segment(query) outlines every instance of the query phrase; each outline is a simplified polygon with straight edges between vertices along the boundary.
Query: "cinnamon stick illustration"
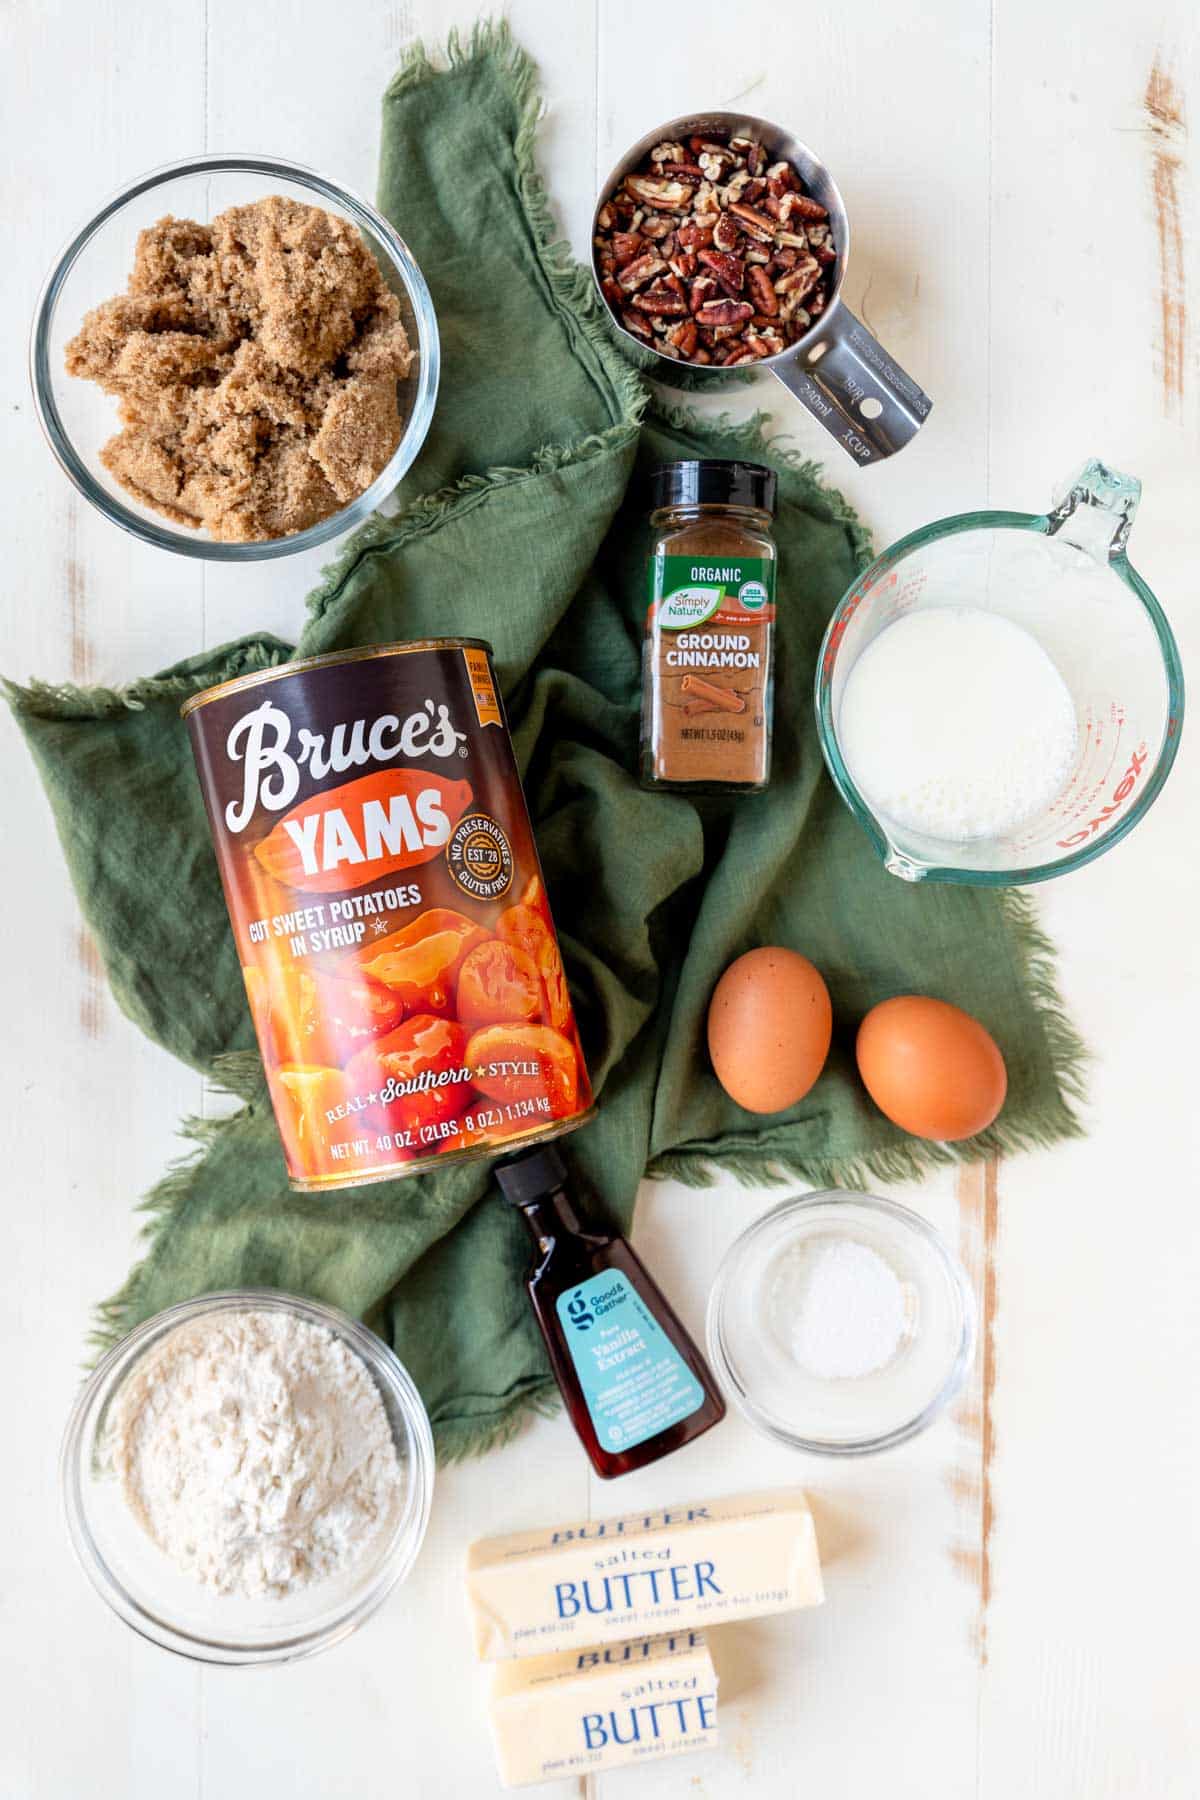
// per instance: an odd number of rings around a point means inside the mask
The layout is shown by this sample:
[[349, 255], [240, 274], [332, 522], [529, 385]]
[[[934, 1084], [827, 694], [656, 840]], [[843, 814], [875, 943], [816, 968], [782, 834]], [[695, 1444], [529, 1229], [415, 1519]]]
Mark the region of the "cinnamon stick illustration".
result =
[[709, 702], [711, 707], [730, 713], [741, 713], [746, 709], [743, 695], [708, 682], [698, 675], [686, 674], [681, 681], [681, 694]]

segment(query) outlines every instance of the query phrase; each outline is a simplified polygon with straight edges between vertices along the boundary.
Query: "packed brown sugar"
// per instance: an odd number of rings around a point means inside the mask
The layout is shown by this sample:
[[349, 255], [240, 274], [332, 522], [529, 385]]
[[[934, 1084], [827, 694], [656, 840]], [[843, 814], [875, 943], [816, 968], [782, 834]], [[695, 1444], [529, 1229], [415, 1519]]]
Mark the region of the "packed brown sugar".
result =
[[216, 539], [235, 542], [276, 538], [302, 530], [338, 511], [369, 487], [391, 458], [403, 433], [396, 388], [414, 360], [396, 299], [355, 227], [322, 209], [273, 196], [219, 213], [208, 225], [167, 216], [140, 234], [126, 292], [92, 309], [66, 351], [67, 372], [93, 381], [119, 400], [121, 429], [100, 452], [103, 465], [133, 497], [178, 524], [205, 529]]

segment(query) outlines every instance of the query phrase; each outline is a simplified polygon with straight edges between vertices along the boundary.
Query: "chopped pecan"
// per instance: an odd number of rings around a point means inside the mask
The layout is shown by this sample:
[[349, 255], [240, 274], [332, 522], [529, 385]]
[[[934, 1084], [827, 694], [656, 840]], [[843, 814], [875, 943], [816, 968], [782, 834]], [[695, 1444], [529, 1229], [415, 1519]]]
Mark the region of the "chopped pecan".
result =
[[706, 182], [720, 182], [725, 179], [725, 170], [734, 168], [734, 160], [726, 149], [719, 149], [704, 148], [696, 158]]
[[612, 204], [607, 202], [600, 207], [596, 221], [598, 229], [602, 231], [609, 231], [614, 224], [616, 216]]
[[724, 252], [715, 250], [703, 250], [698, 253], [698, 261], [710, 270], [726, 293], [735, 298], [742, 292], [745, 276], [745, 266], [740, 260]]
[[601, 281], [601, 291], [607, 303], [612, 307], [616, 307], [622, 304], [624, 297], [616, 281], [611, 277], [607, 277]]
[[693, 315], [697, 314], [717, 291], [717, 284], [712, 277], [705, 275], [700, 275], [692, 282], [690, 290], [690, 310]]
[[647, 342], [652, 341], [653, 335], [646, 317], [631, 308], [621, 311], [621, 320], [626, 330], [635, 336]]
[[673, 229], [673, 221], [668, 214], [652, 214], [643, 219], [639, 228], [639, 236], [651, 242], [655, 242], [667, 236]]
[[688, 281], [696, 272], [698, 265], [697, 256], [688, 251], [681, 251], [677, 249], [675, 253], [669, 260], [669, 265], [672, 273], [684, 281]]
[[723, 204], [726, 208], [732, 203], [747, 197], [747, 191], [751, 184], [751, 179], [748, 170], [742, 169], [734, 173], [722, 189], [720, 196]]
[[675, 292], [661, 279], [634, 297], [633, 305], [644, 312], [660, 317], [666, 317], [686, 315], [688, 310], [687, 300], [684, 294]]
[[690, 357], [697, 348], [699, 333], [696, 325], [692, 319], [686, 319], [671, 327], [667, 333], [667, 338], [682, 357]]
[[657, 210], [676, 210], [685, 206], [691, 197], [692, 189], [687, 185], [677, 180], [662, 180], [643, 176], [631, 175], [626, 178], [625, 185], [628, 192], [639, 203]]
[[818, 202], [809, 196], [797, 193], [794, 197], [794, 214], [806, 222], [819, 222], [828, 219], [828, 211]]
[[646, 246], [641, 233], [623, 232], [615, 232], [611, 240], [614, 259], [618, 267], [624, 267], [645, 250]]
[[696, 215], [709, 219], [714, 219], [721, 209], [719, 197], [715, 188], [706, 181], [696, 190], [693, 204]]
[[665, 141], [660, 143], [650, 151], [649, 160], [656, 165], [682, 160], [684, 153], [682, 144], [671, 141]]
[[750, 266], [746, 272], [745, 280], [749, 295], [758, 312], [774, 317], [778, 311], [778, 299], [770, 277], [762, 266]]
[[743, 231], [759, 241], [769, 243], [774, 240], [776, 228], [775, 222], [769, 217], [744, 204], [735, 203], [728, 209], [737, 220]]
[[779, 184], [778, 192], [782, 192], [789, 188], [795, 189], [800, 185], [794, 170], [786, 160], [780, 160], [770, 166], [767, 171], [768, 182], [775, 182]]
[[810, 255], [800, 259], [793, 268], [777, 279], [774, 285], [776, 294], [788, 296], [797, 295], [802, 301], [821, 277], [821, 265]]
[[666, 263], [654, 253], [648, 253], [639, 257], [621, 269], [617, 279], [621, 287], [627, 292], [631, 292], [665, 271]]
[[714, 241], [714, 227], [688, 220], [679, 226], [676, 234], [678, 243], [685, 248], [693, 251], [706, 246]]
[[712, 243], [717, 250], [731, 252], [737, 248], [741, 238], [741, 232], [736, 222], [728, 212], [723, 212], [714, 224], [712, 232]]
[[702, 305], [695, 316], [699, 325], [714, 328], [739, 325], [750, 319], [755, 308], [747, 302], [727, 299], [709, 300]]

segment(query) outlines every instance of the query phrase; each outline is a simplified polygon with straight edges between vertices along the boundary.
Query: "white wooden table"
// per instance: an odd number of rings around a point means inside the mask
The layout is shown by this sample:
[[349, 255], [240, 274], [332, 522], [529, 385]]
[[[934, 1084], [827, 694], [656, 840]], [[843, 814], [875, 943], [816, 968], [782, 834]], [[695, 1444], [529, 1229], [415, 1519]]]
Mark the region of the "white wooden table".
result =
[[[902, 1192], [964, 1246], [981, 1289], [986, 1325], [974, 1389], [954, 1419], [892, 1455], [841, 1467], [769, 1447], [738, 1420], [615, 1491], [592, 1481], [566, 1422], [539, 1422], [499, 1454], [441, 1474], [427, 1546], [409, 1583], [355, 1639], [309, 1664], [267, 1673], [203, 1671], [146, 1646], [109, 1615], [73, 1564], [59, 1517], [55, 1459], [94, 1300], [117, 1286], [136, 1250], [134, 1202], [179, 1150], [171, 1124], [207, 1103], [197, 1078], [148, 1045], [112, 1004], [77, 916], [47, 811], [12, 723], [4, 716], [3, 1078], [7, 1135], [0, 1279], [0, 1793], [8, 1800], [311, 1800], [494, 1793], [480, 1679], [469, 1652], [459, 1578], [465, 1542], [485, 1532], [759, 1485], [808, 1484], [828, 1567], [824, 1611], [732, 1629], [720, 1752], [595, 1782], [606, 1800], [822, 1795], [853, 1800], [1174, 1800], [1200, 1793], [1195, 1618], [1200, 1555], [1200, 1232], [1196, 1065], [1199, 737], [1194, 727], [1164, 798], [1127, 846], [1042, 895], [1073, 1014], [1097, 1053], [1086, 1141]], [[1145, 480], [1133, 557], [1171, 613], [1187, 661], [1200, 654], [1200, 363], [1185, 294], [1200, 295], [1196, 164], [1186, 130], [1188, 96], [1200, 125], [1200, 53], [1185, 0], [1096, 0], [1084, 11], [1032, 0], [931, 0], [916, 11], [863, 0], [807, 0], [802, 7], [513, 0], [512, 25], [541, 64], [550, 107], [542, 156], [565, 228], [582, 251], [595, 186], [624, 147], [656, 121], [698, 106], [739, 104], [789, 125], [823, 152], [842, 184], [857, 236], [846, 298], [937, 400], [932, 422], [902, 456], [863, 472], [785, 401], [778, 422], [828, 467], [883, 542], [938, 515], [987, 504], [1040, 509], [1057, 483], [1096, 453]], [[257, 626], [295, 634], [318, 558], [247, 571], [188, 564], [130, 542], [79, 501], [42, 446], [27, 394], [23, 349], [36, 290], [59, 244], [106, 193], [141, 170], [203, 148], [268, 149], [373, 191], [378, 98], [405, 45], [471, 19], [469, 0], [157, 0], [13, 0], [0, 14], [5, 577], [1, 666], [9, 674], [117, 682]], [[636, 1237], [697, 1330], [718, 1256], [769, 1197], [725, 1183], [709, 1192], [646, 1188]]]

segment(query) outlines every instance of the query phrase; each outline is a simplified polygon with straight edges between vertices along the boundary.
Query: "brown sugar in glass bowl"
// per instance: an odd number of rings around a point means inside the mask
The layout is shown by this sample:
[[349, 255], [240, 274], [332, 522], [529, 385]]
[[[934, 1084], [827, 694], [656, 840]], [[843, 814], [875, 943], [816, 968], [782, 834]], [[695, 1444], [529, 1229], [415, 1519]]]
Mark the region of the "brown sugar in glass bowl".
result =
[[[432, 417], [439, 373], [438, 333], [428, 289], [402, 238], [368, 203], [313, 171], [273, 158], [223, 155], [191, 159], [153, 172], [123, 189], [74, 237], [55, 264], [39, 302], [31, 346], [31, 371], [38, 414], [55, 457], [82, 494], [115, 524], [158, 547], [214, 561], [258, 561], [320, 545], [364, 519], [387, 498], [416, 458]], [[119, 329], [90, 346], [126, 416], [95, 383], [66, 373], [68, 346], [96, 307]], [[211, 257], [206, 251], [231, 208], [246, 224]], [[148, 231], [133, 292], [105, 309], [134, 267], [139, 235]], [[127, 304], [149, 317], [150, 331], [122, 334]], [[111, 349], [121, 367], [105, 367]]]

